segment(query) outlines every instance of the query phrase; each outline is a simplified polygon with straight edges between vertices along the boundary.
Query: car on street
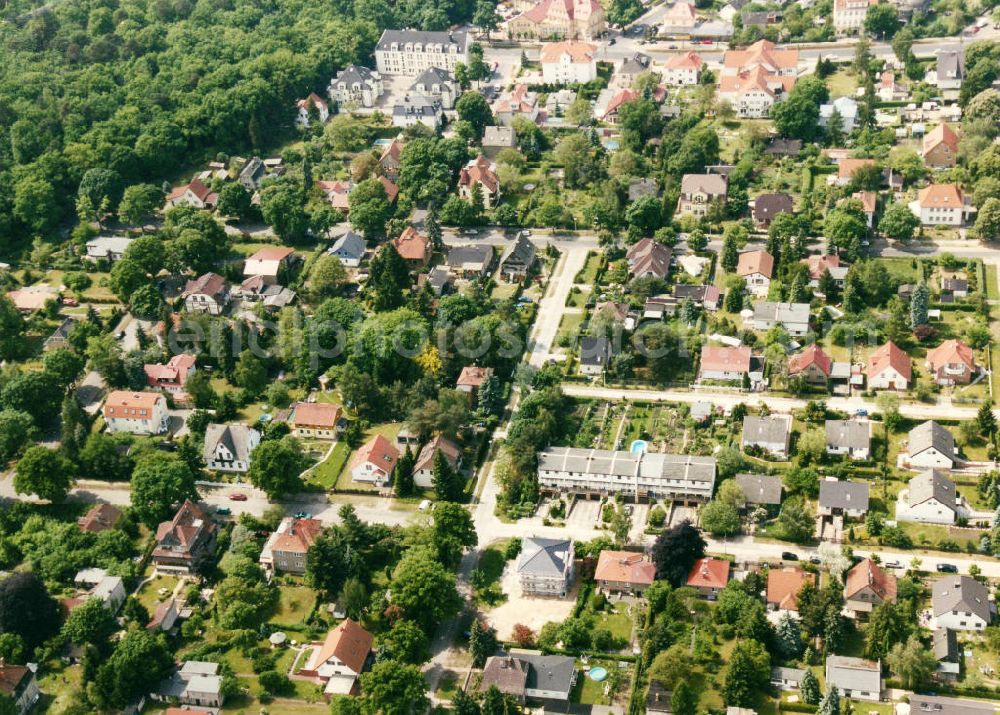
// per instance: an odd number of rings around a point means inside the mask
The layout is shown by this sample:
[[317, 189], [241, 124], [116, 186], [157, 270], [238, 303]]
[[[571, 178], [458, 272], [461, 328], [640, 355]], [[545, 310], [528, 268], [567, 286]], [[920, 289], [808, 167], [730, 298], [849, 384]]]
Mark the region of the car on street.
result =
[[818, 565], [822, 563], [822, 561], [820, 557], [814, 555], [809, 558], [809, 563], [816, 565]]
[[215, 511], [216, 514], [226, 516], [231, 515], [232, 512], [230, 508], [226, 507], [217, 507]]
[[958, 573], [958, 569], [956, 565], [947, 563], [939, 563], [936, 568], [938, 572], [943, 573]]
[[782, 560], [793, 561], [798, 561], [799, 559], [798, 555], [792, 552], [784, 551], [781, 556]]
[[903, 565], [900, 561], [896, 560], [884, 563], [886, 568], [897, 569], [902, 569]]
[[425, 499], [420, 502], [418, 507], [418, 511], [423, 512], [427, 511], [432, 508], [432, 503], [429, 499]]
[[313, 516], [310, 513], [301, 511], [294, 514], [294, 518], [299, 519], [309, 519]]
[[248, 498], [246, 494], [240, 493], [234, 493], [229, 495], [229, 499], [232, 501], [245, 502]]

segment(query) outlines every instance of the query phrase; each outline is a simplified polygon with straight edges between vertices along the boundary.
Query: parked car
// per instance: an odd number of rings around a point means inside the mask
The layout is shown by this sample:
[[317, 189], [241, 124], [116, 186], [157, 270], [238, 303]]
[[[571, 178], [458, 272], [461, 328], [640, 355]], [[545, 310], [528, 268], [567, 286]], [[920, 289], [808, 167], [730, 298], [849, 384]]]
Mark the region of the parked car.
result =
[[242, 502], [247, 501], [248, 497], [242, 493], [234, 493], [229, 495], [229, 499], [232, 501], [237, 501]]
[[809, 558], [809, 563], [816, 565], [820, 565], [823, 561], [819, 557], [814, 555]]
[[232, 512], [230, 508], [226, 507], [217, 507], [215, 511], [216, 514], [226, 516], [231, 515]]
[[798, 555], [792, 552], [784, 551], [781, 556], [782, 560], [793, 561], [798, 561], [799, 559]]
[[309, 519], [313, 516], [307, 512], [301, 511], [294, 514], [294, 518], [299, 519]]
[[894, 561], [886, 562], [885, 565], [886, 568], [895, 569], [902, 569], [903, 565], [900, 561], [896, 560]]
[[432, 506], [432, 502], [427, 499], [423, 499], [420, 503], [418, 507], [418, 511], [423, 512], [430, 510]]
[[943, 573], [958, 573], [958, 569], [956, 565], [947, 563], [939, 563], [936, 568], [938, 572]]

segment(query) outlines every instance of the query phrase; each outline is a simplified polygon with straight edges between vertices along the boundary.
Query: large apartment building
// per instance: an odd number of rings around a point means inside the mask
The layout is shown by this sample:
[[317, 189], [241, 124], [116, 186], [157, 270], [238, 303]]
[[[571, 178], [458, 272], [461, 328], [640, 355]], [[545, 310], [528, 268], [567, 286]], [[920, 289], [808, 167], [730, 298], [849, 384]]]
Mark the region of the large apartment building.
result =
[[834, 0], [833, 7], [833, 22], [835, 31], [839, 34], [856, 33], [864, 24], [869, 6], [877, 4], [878, 0]]
[[711, 498], [716, 476], [716, 460], [712, 457], [624, 451], [615, 451], [565, 447], [551, 447], [538, 454], [538, 477], [540, 487], [553, 491], [601, 494], [618, 494], [639, 499], [663, 498], [692, 503], [704, 502]]
[[377, 72], [382, 75], [394, 75], [415, 76], [432, 67], [442, 68], [453, 72], [458, 61], [468, 65], [470, 40], [465, 32], [437, 32], [410, 30], [385, 30], [382, 35], [375, 49]]

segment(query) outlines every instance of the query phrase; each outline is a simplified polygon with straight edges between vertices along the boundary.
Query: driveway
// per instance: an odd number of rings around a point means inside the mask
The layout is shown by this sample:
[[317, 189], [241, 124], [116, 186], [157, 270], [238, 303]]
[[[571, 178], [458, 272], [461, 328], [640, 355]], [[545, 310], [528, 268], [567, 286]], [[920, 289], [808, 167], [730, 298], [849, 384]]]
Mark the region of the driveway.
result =
[[509, 564], [502, 576], [501, 587], [509, 599], [504, 603], [484, 614], [487, 622], [496, 629], [498, 637], [502, 640], [511, 640], [514, 626], [518, 624], [527, 625], [537, 634], [543, 625], [549, 621], [562, 622], [571, 615], [575, 603], [577, 589], [576, 584], [564, 599], [523, 596], [516, 569]]
[[600, 510], [601, 502], [595, 500], [577, 499], [571, 512], [568, 514], [565, 522], [568, 528], [578, 527], [589, 528], [596, 528], [600, 527]]

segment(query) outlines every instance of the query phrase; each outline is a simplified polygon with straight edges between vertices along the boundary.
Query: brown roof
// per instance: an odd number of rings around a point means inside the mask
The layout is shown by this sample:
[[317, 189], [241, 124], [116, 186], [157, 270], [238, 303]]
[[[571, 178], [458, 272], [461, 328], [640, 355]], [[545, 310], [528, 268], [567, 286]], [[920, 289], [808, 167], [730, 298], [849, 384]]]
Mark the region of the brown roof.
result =
[[391, 159], [397, 163], [400, 159], [403, 146], [399, 139], [393, 139], [391, 143], [385, 147], [379, 161], [384, 163], [387, 159]]
[[246, 260], [267, 261], [279, 261], [283, 260], [289, 256], [294, 252], [292, 248], [273, 246], [261, 248]]
[[875, 165], [875, 159], [863, 159], [845, 158], [838, 164], [838, 178], [845, 179], [850, 179], [859, 168], [866, 166], [871, 166]]
[[494, 686], [503, 693], [515, 695], [519, 697], [523, 696], [526, 688], [529, 672], [529, 666], [526, 662], [511, 656], [491, 656], [484, 667], [479, 690], [484, 691]]
[[625, 104], [639, 99], [640, 95], [637, 91], [625, 88], [619, 91], [614, 95], [608, 104], [602, 117], [605, 118], [617, 112], [620, 107]]
[[650, 238], [643, 238], [627, 250], [626, 256], [629, 266], [629, 270], [632, 275], [642, 275], [648, 273], [664, 278], [668, 275], [672, 256], [672, 249]]
[[461, 449], [453, 442], [439, 435], [424, 445], [419, 454], [413, 467], [414, 471], [419, 471], [423, 469], [431, 469], [436, 455], [439, 451], [443, 453], [446, 460], [453, 468], [457, 466], [461, 453]]
[[110, 504], [96, 504], [85, 515], [77, 520], [79, 527], [84, 531], [92, 533], [98, 533], [113, 528], [121, 517], [123, 513], [118, 508]]
[[31, 678], [31, 672], [27, 667], [19, 665], [8, 665], [4, 662], [0, 661], [0, 692], [8, 696], [12, 696], [16, 694], [21, 682], [27, 677]]
[[758, 66], [776, 70], [797, 68], [799, 54], [798, 50], [779, 50], [774, 43], [766, 40], [760, 40], [744, 50], [731, 50], [726, 52], [724, 56], [724, 64], [726, 68], [747, 69]]
[[157, 545], [153, 553], [154, 557], [159, 556], [178, 557], [178, 551], [170, 547], [176, 546], [180, 548], [182, 555], [190, 555], [192, 548], [196, 546], [200, 536], [204, 533], [212, 534], [218, 528], [200, 506], [186, 499], [171, 521], [162, 522], [158, 525], [156, 535]]
[[933, 371], [948, 364], [955, 364], [962, 363], [970, 370], [975, 370], [975, 362], [972, 349], [961, 341], [950, 338], [937, 347], [927, 352], [926, 362]]
[[704, 62], [697, 53], [689, 51], [690, 52], [672, 56], [665, 64], [665, 69], [700, 69]]
[[788, 374], [794, 375], [806, 369], [811, 365], [815, 364], [825, 376], [829, 376], [831, 372], [832, 362], [831, 358], [823, 351], [821, 347], [814, 343], [809, 346], [801, 353], [794, 355], [789, 359], [788, 366]]
[[842, 266], [838, 255], [814, 254], [802, 260], [808, 265], [810, 277], [817, 280], [821, 278], [826, 271], [830, 268], [834, 268]]
[[426, 261], [430, 243], [428, 238], [418, 233], [412, 226], [408, 226], [397, 239], [393, 240], [392, 244], [403, 259], [414, 261]]
[[469, 162], [466, 166], [461, 169], [459, 179], [459, 184], [463, 186], [471, 186], [477, 183], [481, 184], [489, 193], [496, 193], [499, 188], [499, 180], [495, 170], [495, 164], [491, 163], [487, 158], [480, 154], [476, 159]]
[[114, 418], [151, 419], [153, 410], [158, 402], [166, 400], [160, 393], [148, 392], [112, 391], [108, 396], [103, 407], [103, 414], [105, 418]]
[[700, 363], [702, 371], [749, 372], [752, 352], [750, 346], [732, 347], [705, 346], [702, 350]]
[[341, 406], [325, 403], [317, 403], [298, 402], [293, 405], [289, 422], [295, 427], [313, 428], [318, 427], [329, 429], [336, 427], [342, 414]]
[[172, 200], [181, 197], [189, 190], [202, 202], [206, 202], [212, 193], [211, 189], [198, 179], [194, 178], [189, 184], [177, 187], [168, 194], [168, 200]]
[[379, 176], [378, 179], [383, 185], [386, 192], [388, 202], [393, 203], [397, 198], [399, 191], [398, 186], [385, 176]]
[[730, 561], [709, 557], [705, 557], [698, 560], [694, 565], [689, 574], [686, 585], [697, 588], [725, 588], [729, 580]]
[[873, 591], [884, 601], [895, 601], [897, 590], [897, 581], [895, 576], [885, 571], [869, 559], [865, 559], [851, 568], [847, 575], [845, 589], [845, 597], [849, 599], [867, 586], [871, 585]]
[[758, 273], [768, 278], [772, 276], [774, 264], [774, 259], [767, 251], [761, 250], [753, 251], [744, 252], [739, 255], [739, 261], [737, 269], [737, 274], [742, 277], [753, 275]]
[[477, 388], [482, 386], [487, 378], [493, 373], [491, 368], [471, 365], [463, 368], [455, 385], [462, 386], [469, 386]]
[[946, 123], [942, 123], [926, 134], [923, 139], [922, 146], [922, 152], [925, 156], [933, 149], [940, 144], [946, 145], [953, 154], [957, 154], [958, 148], [959, 138], [956, 132]]
[[329, 632], [323, 644], [314, 653], [307, 670], [314, 670], [331, 659], [335, 658], [356, 673], [360, 673], [370, 652], [374, 637], [357, 623], [350, 619], [346, 619], [334, 629]]
[[753, 211], [753, 215], [756, 220], [772, 220], [781, 213], [794, 213], [794, 206], [792, 198], [788, 194], [780, 193], [768, 193], [757, 196], [754, 200]]
[[227, 284], [226, 278], [213, 272], [209, 272], [204, 274], [193, 280], [187, 281], [182, 297], [194, 294], [203, 294], [216, 297], [225, 291]]
[[797, 595], [805, 584], [815, 582], [813, 575], [802, 570], [792, 567], [781, 569], [772, 568], [768, 571], [767, 592], [767, 604], [775, 604], [780, 610], [797, 610]]
[[387, 475], [391, 473], [399, 455], [398, 449], [394, 446], [383, 435], [375, 435], [368, 443], [359, 448], [351, 464], [351, 469], [366, 462], [370, 462]]
[[960, 208], [964, 207], [964, 197], [961, 190], [957, 184], [934, 184], [922, 189], [919, 193], [919, 205], [923, 208]]
[[873, 214], [877, 208], [878, 195], [876, 192], [868, 191], [861, 191], [852, 193], [851, 198], [861, 202], [864, 212], [868, 214]]
[[867, 369], [867, 375], [869, 379], [882, 373], [886, 368], [891, 367], [909, 381], [912, 376], [911, 362], [909, 355], [890, 341], [873, 352], [869, 359]]
[[609, 581], [619, 583], [649, 585], [653, 583], [656, 573], [656, 565], [647, 559], [645, 555], [640, 553], [623, 551], [609, 551], [605, 550], [600, 553], [594, 577], [596, 581]]
[[544, 44], [541, 50], [541, 63], [548, 63], [559, 62], [564, 54], [569, 55], [571, 62], [577, 64], [589, 63], [594, 60], [597, 49], [597, 46], [590, 43], [573, 40]]
[[320, 520], [308, 518], [310, 519], [293, 519], [288, 529], [278, 535], [271, 545], [272, 552], [280, 552], [305, 554], [323, 531], [325, 526]]
[[576, 4], [589, 5], [587, 14], [604, 11], [597, 0], [542, 0], [517, 17], [523, 17], [535, 23], [540, 23], [548, 19], [553, 10], [556, 9], [556, 17], [565, 17], [571, 20], [576, 17]]

